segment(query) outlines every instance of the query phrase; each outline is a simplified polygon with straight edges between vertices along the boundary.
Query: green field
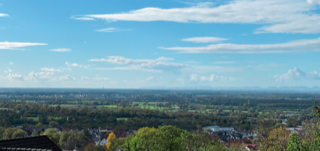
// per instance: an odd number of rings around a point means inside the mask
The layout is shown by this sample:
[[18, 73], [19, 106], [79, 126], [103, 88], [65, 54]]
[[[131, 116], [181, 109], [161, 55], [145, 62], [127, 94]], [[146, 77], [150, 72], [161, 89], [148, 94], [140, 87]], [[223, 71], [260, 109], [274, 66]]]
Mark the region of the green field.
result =
[[129, 118], [117, 118], [118, 122], [119, 120], [123, 120], [127, 121]]
[[[33, 119], [35, 121], [39, 121], [39, 117], [27, 117], [27, 119]], [[22, 116], [19, 118], [24, 118]]]
[[53, 117], [49, 116], [47, 117], [53, 119], [58, 120], [63, 118], [61, 117]]
[[115, 105], [97, 105], [97, 107], [104, 107], [117, 108], [119, 106]]

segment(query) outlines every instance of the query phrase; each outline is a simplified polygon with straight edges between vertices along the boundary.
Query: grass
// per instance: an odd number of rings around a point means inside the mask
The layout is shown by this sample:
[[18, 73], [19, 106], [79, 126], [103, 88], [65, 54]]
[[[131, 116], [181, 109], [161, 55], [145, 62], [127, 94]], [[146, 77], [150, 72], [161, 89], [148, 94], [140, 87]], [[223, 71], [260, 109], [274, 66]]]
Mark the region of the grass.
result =
[[49, 116], [47, 117], [53, 119], [58, 120], [62, 118], [63, 117], [53, 117]]
[[104, 107], [117, 108], [119, 106], [115, 105], [98, 105], [98, 107]]
[[119, 120], [123, 120], [127, 121], [129, 118], [117, 118], [118, 122]]
[[[27, 119], [31, 119], [35, 121], [39, 121], [39, 117], [27, 117]], [[22, 116], [19, 118], [24, 118]]]

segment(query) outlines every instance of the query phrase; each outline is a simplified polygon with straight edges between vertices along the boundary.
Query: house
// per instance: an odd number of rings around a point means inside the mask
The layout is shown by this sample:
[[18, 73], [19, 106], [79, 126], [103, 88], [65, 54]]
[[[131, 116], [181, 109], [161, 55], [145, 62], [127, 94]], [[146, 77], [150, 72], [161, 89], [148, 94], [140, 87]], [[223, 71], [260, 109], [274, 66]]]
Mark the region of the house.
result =
[[54, 129], [59, 132], [59, 133], [63, 131], [64, 128], [62, 127], [55, 127]]
[[12, 139], [0, 140], [0, 151], [24, 151], [30, 150], [28, 151], [62, 151], [59, 147], [46, 136], [36, 136], [34, 137], [18, 138]]
[[106, 138], [105, 138], [101, 140], [99, 144], [99, 145], [104, 146], [106, 146], [108, 142]]

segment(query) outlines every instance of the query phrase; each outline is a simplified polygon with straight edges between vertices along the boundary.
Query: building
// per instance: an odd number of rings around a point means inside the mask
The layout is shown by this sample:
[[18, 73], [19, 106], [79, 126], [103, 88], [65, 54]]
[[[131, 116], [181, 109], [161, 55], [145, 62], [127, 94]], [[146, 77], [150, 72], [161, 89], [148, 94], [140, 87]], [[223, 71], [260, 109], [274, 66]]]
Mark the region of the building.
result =
[[37, 137], [32, 137], [20, 138], [10, 139], [0, 140], [0, 151], [62, 151], [59, 147], [46, 136], [35, 136]]
[[213, 133], [211, 134], [216, 133], [220, 133], [229, 132], [233, 132], [234, 130], [234, 128], [232, 127], [226, 127], [212, 126], [206, 126], [208, 127], [203, 127], [203, 130], [209, 130]]

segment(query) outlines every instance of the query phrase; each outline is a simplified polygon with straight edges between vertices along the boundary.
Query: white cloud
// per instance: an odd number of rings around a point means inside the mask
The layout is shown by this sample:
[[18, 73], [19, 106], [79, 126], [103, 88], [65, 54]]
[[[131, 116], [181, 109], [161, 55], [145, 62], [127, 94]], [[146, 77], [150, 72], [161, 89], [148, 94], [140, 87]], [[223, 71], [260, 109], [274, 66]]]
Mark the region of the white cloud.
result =
[[154, 79], [154, 77], [152, 76], [149, 77], [145, 80], [149, 81]]
[[223, 41], [228, 40], [228, 39], [216, 37], [192, 37], [194, 38], [190, 38], [182, 39], [182, 41], [192, 42], [197, 43], [213, 43]]
[[71, 49], [65, 48], [59, 48], [55, 49], [51, 49], [51, 51], [60, 52], [67, 52], [71, 51]]
[[8, 17], [10, 15], [6, 14], [0, 13], [0, 17]]
[[105, 58], [99, 59], [91, 59], [88, 61], [99, 62], [105, 62], [113, 64], [126, 65], [125, 67], [104, 68], [99, 68], [97, 69], [104, 70], [139, 70], [155, 72], [160, 72], [165, 71], [177, 73], [183, 68], [189, 66], [185, 64], [173, 63], [167, 61], [173, 60], [173, 58], [169, 58], [161, 57], [153, 60], [143, 59], [145, 60], [139, 59], [131, 59], [120, 56], [108, 56], [106, 60]]
[[16, 49], [29, 46], [35, 46], [44, 45], [48, 45], [44, 43], [32, 43], [16, 42], [0, 42], [0, 49]]
[[193, 81], [198, 81], [198, 75], [196, 74], [191, 74], [190, 76], [190, 80]]
[[81, 67], [88, 68], [90, 67], [90, 65], [83, 65], [75, 63], [71, 63], [67, 62], [64, 64], [67, 65], [69, 67], [76, 67], [83, 68]]
[[60, 76], [59, 80], [60, 79], [61, 80], [68, 81], [75, 80], [75, 78], [70, 76], [71, 75], [63, 75], [65, 76]]
[[40, 69], [43, 71], [48, 72], [63, 72], [63, 71], [59, 69], [49, 68], [45, 67]]
[[9, 62], [9, 65], [13, 65], [15, 63], [13, 62]]
[[190, 81], [204, 81], [202, 82], [208, 81], [212, 82], [213, 81], [221, 81], [219, 80], [226, 81], [234, 81], [237, 79], [233, 77], [228, 77], [220, 76], [213, 74], [212, 74], [209, 76], [199, 76], [196, 74], [191, 74], [190, 77]]
[[13, 72], [9, 67], [8, 70], [3, 71], [6, 73], [10, 73]]
[[314, 4], [319, 2], [319, 0], [308, 0], [308, 4], [306, 0], [236, 0], [234, 1], [229, 1], [220, 5], [212, 5], [212, 3], [200, 3], [196, 6], [181, 8], [172, 8], [166, 9], [150, 7], [144, 8], [123, 13], [109, 14], [98, 14], [79, 16], [73, 18], [80, 20], [90, 20], [101, 19], [109, 21], [139, 21], [143, 22], [156, 21], [165, 21], [185, 23], [195, 22], [202, 23], [225, 23], [258, 24], [267, 25], [258, 29], [257, 33], [262, 33], [266, 32], [271, 33], [320, 33], [320, 15], [313, 11], [315, 7], [309, 4], [310, 2]]
[[320, 5], [320, 0], [307, 0], [308, 3], [312, 4], [316, 4]]
[[36, 73], [32, 71], [32, 72], [29, 73], [27, 77], [24, 78], [24, 80], [28, 81], [32, 81], [47, 80], [54, 80], [55, 78], [53, 77], [54, 73], [55, 72], [42, 72]]
[[296, 67], [293, 69], [289, 69], [289, 71], [288, 72], [281, 75], [275, 75], [274, 77], [276, 80], [276, 82], [279, 82], [291, 80], [299, 80], [303, 79], [312, 80], [320, 80], [320, 74], [318, 74], [315, 70], [314, 72], [306, 73]]
[[181, 53], [278, 53], [299, 52], [311, 52], [320, 51], [320, 38], [317, 39], [299, 40], [298, 40], [285, 43], [273, 44], [241, 44], [214, 44], [203, 47], [175, 47], [167, 48], [159, 47], [162, 49], [173, 50], [178, 51]]
[[320, 74], [315, 71], [313, 72], [311, 72], [307, 74], [307, 79], [316, 80], [320, 80]]
[[0, 79], [9, 80], [9, 81], [16, 80], [20, 80], [18, 81], [23, 80], [23, 78], [21, 74], [15, 73], [10, 73], [5, 77], [0, 77]]
[[102, 81], [110, 80], [110, 78], [104, 77], [97, 77], [91, 78], [83, 76], [82, 75], [81, 80], [89, 81], [90, 80], [99, 80], [97, 81], [101, 80], [99, 81], [104, 80]]
[[131, 31], [129, 29], [125, 29], [113, 28], [103, 28], [105, 29], [100, 29], [95, 31], [102, 32], [113, 32], [126, 31]]

